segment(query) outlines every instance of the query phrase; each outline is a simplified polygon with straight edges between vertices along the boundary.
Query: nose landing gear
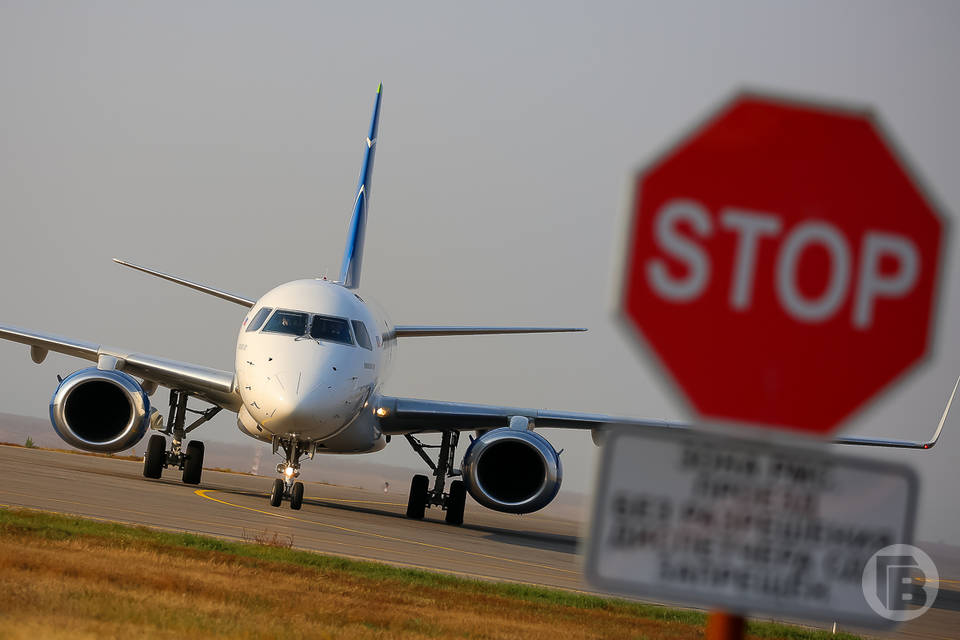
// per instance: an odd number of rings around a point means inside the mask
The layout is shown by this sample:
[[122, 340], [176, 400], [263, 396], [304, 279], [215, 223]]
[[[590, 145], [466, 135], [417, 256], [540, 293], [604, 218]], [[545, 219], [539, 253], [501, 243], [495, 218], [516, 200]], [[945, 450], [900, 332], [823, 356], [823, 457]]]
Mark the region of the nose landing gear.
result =
[[[195, 440], [188, 443], [184, 452], [182, 445], [185, 436], [221, 411], [221, 407], [215, 406], [203, 411], [192, 410], [187, 408], [188, 393], [172, 389], [170, 393], [170, 413], [165, 427], [161, 433], [172, 437], [169, 451], [164, 435], [156, 434], [151, 435], [144, 457], [143, 477], [156, 479], [161, 477], [163, 469], [173, 466], [182, 471], [182, 481], [187, 484], [199, 484], [201, 479], [204, 453], [204, 443]], [[199, 418], [188, 426], [184, 426], [187, 412], [198, 414]]]
[[[445, 493], [445, 484], [448, 477], [460, 476], [460, 471], [453, 467], [459, 436], [458, 431], [443, 431], [440, 445], [427, 445], [410, 434], [404, 435], [409, 443], [433, 471], [434, 479], [433, 489], [429, 488], [429, 478], [425, 475], [416, 475], [412, 478], [406, 513], [407, 517], [413, 519], [423, 519], [427, 507], [436, 506], [445, 511], [445, 521], [449, 524], [458, 526], [463, 523], [466, 495], [466, 490], [462, 480], [452, 480], [449, 491]], [[437, 463], [433, 462], [424, 449], [439, 448]]]
[[285, 461], [277, 465], [277, 472], [283, 476], [274, 481], [270, 496], [270, 505], [278, 508], [284, 498], [289, 498], [291, 510], [299, 510], [302, 506], [304, 491], [304, 484], [294, 480], [300, 476], [300, 456], [306, 453], [312, 459], [316, 450], [312, 444], [297, 440], [295, 437], [284, 439], [275, 436], [273, 442], [274, 454], [280, 448], [284, 450]]

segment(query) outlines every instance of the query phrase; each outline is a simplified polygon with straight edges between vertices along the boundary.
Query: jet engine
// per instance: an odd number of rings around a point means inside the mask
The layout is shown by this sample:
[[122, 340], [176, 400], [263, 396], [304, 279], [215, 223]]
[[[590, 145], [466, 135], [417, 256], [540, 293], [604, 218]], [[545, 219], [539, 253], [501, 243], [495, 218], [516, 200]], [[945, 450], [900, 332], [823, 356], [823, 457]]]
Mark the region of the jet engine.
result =
[[462, 473], [467, 490], [476, 501], [486, 507], [501, 512], [524, 514], [539, 510], [551, 502], [559, 490], [562, 479], [562, 468], [558, 453], [547, 440], [532, 431], [504, 427], [487, 432], [473, 441], [467, 450], [463, 460]]
[[126, 373], [115, 370], [102, 370], [92, 367], [77, 371], [61, 381], [52, 397], [50, 407], [50, 419], [57, 434], [70, 445], [86, 451], [113, 453], [132, 447], [143, 438], [152, 419], [162, 421], [162, 417], [155, 409], [151, 411], [148, 396], [137, 381]]

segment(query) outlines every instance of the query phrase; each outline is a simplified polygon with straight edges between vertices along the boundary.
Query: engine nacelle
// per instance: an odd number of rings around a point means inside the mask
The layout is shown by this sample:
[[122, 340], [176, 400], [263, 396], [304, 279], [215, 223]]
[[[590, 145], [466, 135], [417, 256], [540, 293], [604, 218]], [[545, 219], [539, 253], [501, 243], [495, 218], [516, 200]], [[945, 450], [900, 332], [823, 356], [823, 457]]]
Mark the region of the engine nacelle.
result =
[[463, 479], [470, 495], [479, 503], [488, 508], [502, 512], [523, 514], [539, 510], [551, 502], [559, 490], [562, 480], [562, 467], [557, 452], [547, 440], [532, 431], [520, 430], [505, 427], [487, 432], [473, 441], [465, 454], [462, 467]]
[[142, 439], [150, 423], [151, 413], [148, 396], [134, 378], [118, 370], [102, 370], [92, 367], [77, 371], [63, 380], [55, 391], [50, 403], [50, 419], [57, 434], [68, 444], [85, 451], [113, 453], [132, 447]]

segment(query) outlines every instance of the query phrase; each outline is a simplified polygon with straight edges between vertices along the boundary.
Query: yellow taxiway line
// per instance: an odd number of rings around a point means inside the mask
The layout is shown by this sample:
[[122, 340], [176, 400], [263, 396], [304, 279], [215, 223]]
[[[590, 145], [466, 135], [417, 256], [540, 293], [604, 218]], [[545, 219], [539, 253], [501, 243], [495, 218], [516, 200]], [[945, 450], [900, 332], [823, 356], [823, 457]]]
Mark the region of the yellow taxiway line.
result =
[[272, 511], [267, 511], [230, 502], [213, 497], [207, 494], [215, 490], [205, 489], [198, 489], [193, 492], [203, 498], [226, 505], [270, 516], [297, 521], [343, 532], [413, 545], [438, 550], [447, 551], [464, 555], [513, 564], [532, 567], [580, 576], [580, 572], [555, 567], [547, 565], [469, 551], [408, 539], [354, 529], [337, 525], [310, 520]]

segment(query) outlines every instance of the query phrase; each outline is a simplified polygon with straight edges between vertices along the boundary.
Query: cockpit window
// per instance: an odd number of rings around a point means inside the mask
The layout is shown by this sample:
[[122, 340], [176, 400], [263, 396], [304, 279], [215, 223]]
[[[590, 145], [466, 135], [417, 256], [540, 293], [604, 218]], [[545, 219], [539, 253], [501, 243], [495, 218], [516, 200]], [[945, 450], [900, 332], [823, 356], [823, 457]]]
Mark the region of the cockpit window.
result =
[[246, 329], [247, 332], [254, 332], [260, 329], [266, 319], [272, 310], [272, 308], [265, 307], [260, 309], [249, 324]]
[[372, 350], [372, 345], [366, 328], [362, 322], [357, 320], [351, 320], [358, 345], [363, 348], [368, 350]]
[[310, 331], [310, 336], [316, 339], [337, 342], [345, 344], [353, 344], [348, 324], [346, 320], [342, 318], [323, 316], [314, 316]]
[[300, 336], [305, 334], [308, 316], [307, 314], [295, 312], [278, 310], [270, 319], [264, 328], [264, 332], [272, 332]]

